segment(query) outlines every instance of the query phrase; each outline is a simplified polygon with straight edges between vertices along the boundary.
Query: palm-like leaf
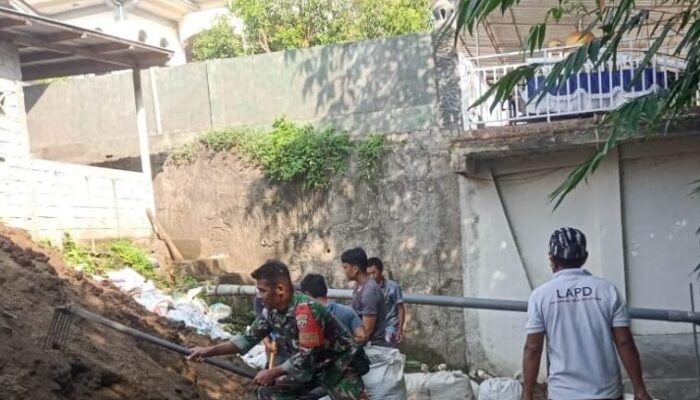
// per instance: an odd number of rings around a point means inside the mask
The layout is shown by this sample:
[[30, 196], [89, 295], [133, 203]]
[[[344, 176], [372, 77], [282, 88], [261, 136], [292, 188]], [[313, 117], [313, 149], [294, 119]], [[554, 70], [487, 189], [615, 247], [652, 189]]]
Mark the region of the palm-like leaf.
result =
[[[700, 86], [700, 0], [659, 0], [656, 5], [671, 5], [680, 7], [681, 11], [674, 13], [657, 13], [650, 9], [637, 8], [633, 0], [621, 0], [613, 6], [604, 6], [602, 1], [597, 2], [598, 8], [585, 32], [589, 32], [596, 27], [602, 29], [602, 36], [578, 48], [561, 61], [547, 66], [548, 70], [543, 83], [528, 101], [540, 102], [546, 95], [548, 90], [558, 90], [588, 62], [596, 68], [609, 62], [616, 68], [618, 47], [623, 38], [639, 36], [643, 28], [654, 25], [652, 36], [659, 32], [659, 38], [653, 41], [642, 62], [636, 66], [631, 85], [641, 78], [643, 72], [658, 53], [667, 35], [682, 32], [684, 37], [671, 55], [685, 58], [686, 66], [682, 79], [672, 83], [667, 90], [636, 98], [609, 113], [593, 127], [606, 135], [604, 144], [598, 148], [595, 154], [575, 169], [549, 196], [555, 208], [582, 182], [586, 181], [597, 168], [604, 157], [619, 144], [624, 137], [643, 128], [650, 135], [659, 134], [661, 124], [682, 114], [693, 102]], [[457, 15], [457, 33], [464, 29], [470, 33], [492, 13], [496, 11], [502, 13], [519, 4], [519, 0], [460, 0]], [[533, 77], [544, 67], [541, 63], [518, 68], [508, 73], [496, 82], [472, 107], [491, 100], [491, 109], [508, 99], [516, 85], [526, 79]], [[523, 46], [531, 53], [542, 48], [549, 18], [561, 19], [560, 11], [551, 8], [543, 18], [543, 22], [532, 26]], [[699, 184], [694, 193], [700, 193]]]

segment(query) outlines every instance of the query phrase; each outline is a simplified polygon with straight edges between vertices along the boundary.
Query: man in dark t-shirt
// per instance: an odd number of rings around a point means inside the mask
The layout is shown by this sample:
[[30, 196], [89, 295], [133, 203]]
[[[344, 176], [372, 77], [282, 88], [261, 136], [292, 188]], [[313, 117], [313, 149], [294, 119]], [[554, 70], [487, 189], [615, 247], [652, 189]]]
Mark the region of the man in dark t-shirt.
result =
[[345, 251], [341, 256], [342, 267], [348, 280], [357, 282], [353, 294], [353, 298], [352, 307], [362, 320], [363, 327], [368, 334], [370, 345], [388, 346], [385, 337], [386, 309], [383, 294], [378, 284], [367, 274], [368, 260], [366, 253], [363, 249], [358, 247]]

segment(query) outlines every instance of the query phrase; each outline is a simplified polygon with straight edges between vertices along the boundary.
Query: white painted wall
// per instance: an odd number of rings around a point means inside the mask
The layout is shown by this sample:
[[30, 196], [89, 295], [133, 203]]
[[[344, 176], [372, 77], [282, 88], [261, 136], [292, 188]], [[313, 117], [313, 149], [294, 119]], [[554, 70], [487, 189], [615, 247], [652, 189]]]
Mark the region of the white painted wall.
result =
[[153, 196], [149, 177], [145, 174], [39, 160], [30, 158], [25, 109], [20, 79], [19, 59], [17, 49], [10, 43], [0, 41], [0, 94], [3, 99], [3, 111], [0, 115], [0, 220], [10, 226], [28, 230], [37, 239], [48, 239], [59, 243], [64, 232], [69, 232], [77, 239], [95, 239], [128, 237], [135, 238], [150, 237], [151, 229], [145, 210], [153, 205]]
[[210, 27], [222, 16], [227, 16], [233, 28], [237, 33], [241, 34], [243, 30], [243, 24], [241, 20], [231, 15], [231, 13], [229, 9], [225, 7], [219, 7], [191, 13], [184, 16], [179, 23], [179, 33], [182, 43], [199, 32]]
[[116, 20], [114, 11], [103, 11], [84, 15], [65, 15], [60, 18], [64, 22], [89, 29], [100, 29], [105, 33], [135, 41], [139, 41], [139, 32], [143, 30], [147, 36], [145, 43], [161, 47], [161, 40], [165, 39], [168, 43], [167, 48], [175, 52], [168, 65], [177, 65], [186, 63], [184, 50], [181, 44], [178, 25], [177, 23], [149, 15], [143, 15], [136, 11], [129, 12], [126, 20]]
[[167, 41], [167, 48], [175, 52], [168, 65], [178, 65], [186, 63], [186, 57], [183, 43], [197, 33], [210, 27], [221, 15], [228, 15], [233, 28], [240, 33], [243, 28], [242, 22], [231, 15], [229, 10], [225, 7], [218, 7], [190, 13], [184, 16], [180, 21], [176, 22], [134, 9], [127, 10], [127, 18], [123, 20], [117, 20], [113, 11], [109, 10], [90, 12], [83, 11], [63, 14], [59, 16], [62, 21], [89, 29], [99, 29], [103, 32], [131, 40], [139, 41], [139, 31], [145, 31], [147, 38], [145, 43], [156, 46], [162, 47], [162, 40]]
[[[555, 153], [497, 160], [479, 164], [477, 177], [460, 178], [465, 295], [478, 297], [526, 300], [532, 289], [550, 279], [551, 275], [547, 254], [547, 242], [552, 231], [561, 226], [573, 226], [582, 229], [588, 237], [590, 258], [586, 268], [595, 274], [610, 279], [626, 294], [630, 305], [634, 307], [689, 309], [688, 285], [692, 268], [699, 262], [700, 247], [695, 231], [700, 225], [700, 199], [688, 196], [691, 181], [700, 179], [700, 139], [679, 140], [628, 145], [606, 159], [589, 182], [570, 195], [554, 213], [546, 197], [588, 153], [584, 151]], [[491, 311], [467, 311], [468, 360], [473, 365], [487, 367], [506, 376], [519, 371], [524, 340], [524, 315]], [[686, 333], [692, 330], [688, 324], [636, 321], [632, 327], [636, 335], [651, 335]]]

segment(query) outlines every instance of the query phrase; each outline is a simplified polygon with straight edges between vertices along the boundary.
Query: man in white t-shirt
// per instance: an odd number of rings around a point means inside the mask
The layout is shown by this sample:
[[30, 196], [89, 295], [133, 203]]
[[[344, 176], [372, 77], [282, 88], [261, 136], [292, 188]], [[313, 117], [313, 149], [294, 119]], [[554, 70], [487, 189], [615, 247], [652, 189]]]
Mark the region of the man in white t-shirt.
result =
[[544, 340], [546, 336], [549, 361], [548, 396], [550, 400], [621, 400], [623, 396], [623, 386], [616, 353], [616, 349], [634, 387], [635, 400], [651, 400], [644, 384], [639, 354], [630, 330], [630, 321], [624, 300], [615, 286], [607, 280], [593, 276], [582, 268], [587, 259], [586, 238], [581, 231], [571, 228], [560, 228], [552, 234], [549, 244], [549, 252], [551, 267], [554, 273], [553, 279], [534, 290], [528, 304], [527, 336], [523, 358], [524, 393], [523, 400], [532, 400], [542, 354]]

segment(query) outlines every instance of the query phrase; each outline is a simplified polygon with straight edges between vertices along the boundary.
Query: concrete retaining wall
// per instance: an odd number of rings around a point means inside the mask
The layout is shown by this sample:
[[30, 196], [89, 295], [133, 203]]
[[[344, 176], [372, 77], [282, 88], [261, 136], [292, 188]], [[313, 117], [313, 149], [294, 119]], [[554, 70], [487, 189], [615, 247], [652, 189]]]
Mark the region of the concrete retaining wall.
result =
[[[456, 295], [462, 294], [459, 212], [457, 177], [449, 168], [449, 141], [457, 132], [435, 129], [388, 135], [378, 178], [369, 184], [358, 177], [354, 162], [350, 162], [347, 173], [336, 178], [329, 190], [305, 191], [299, 185], [271, 183], [256, 169], [249, 166], [233, 153], [219, 154], [211, 158], [204, 154], [191, 166], [168, 165], [154, 178], [159, 219], [185, 257], [218, 257], [218, 268], [247, 275], [267, 258], [278, 257], [290, 265], [294, 280], [309, 272], [322, 273], [333, 287], [350, 287], [341, 269], [340, 254], [350, 247], [363, 246], [371, 256], [379, 256], [384, 260], [386, 269], [402, 286], [405, 292]], [[403, 350], [412, 358], [436, 364], [445, 362], [453, 367], [466, 368], [465, 336], [462, 310], [436, 307], [410, 306]], [[221, 275], [222, 270], [211, 270], [209, 275]]]
[[[143, 72], [144, 95], [153, 152], [162, 152], [200, 132], [228, 126], [265, 126], [284, 115], [294, 120], [322, 124], [332, 124], [353, 134], [372, 132], [405, 132], [431, 128], [437, 125], [438, 108], [432, 37], [425, 34], [330, 46], [153, 69]], [[80, 163], [96, 163], [138, 155], [133, 88], [129, 72], [83, 78], [26, 87], [25, 92], [32, 153], [37, 158]]]

